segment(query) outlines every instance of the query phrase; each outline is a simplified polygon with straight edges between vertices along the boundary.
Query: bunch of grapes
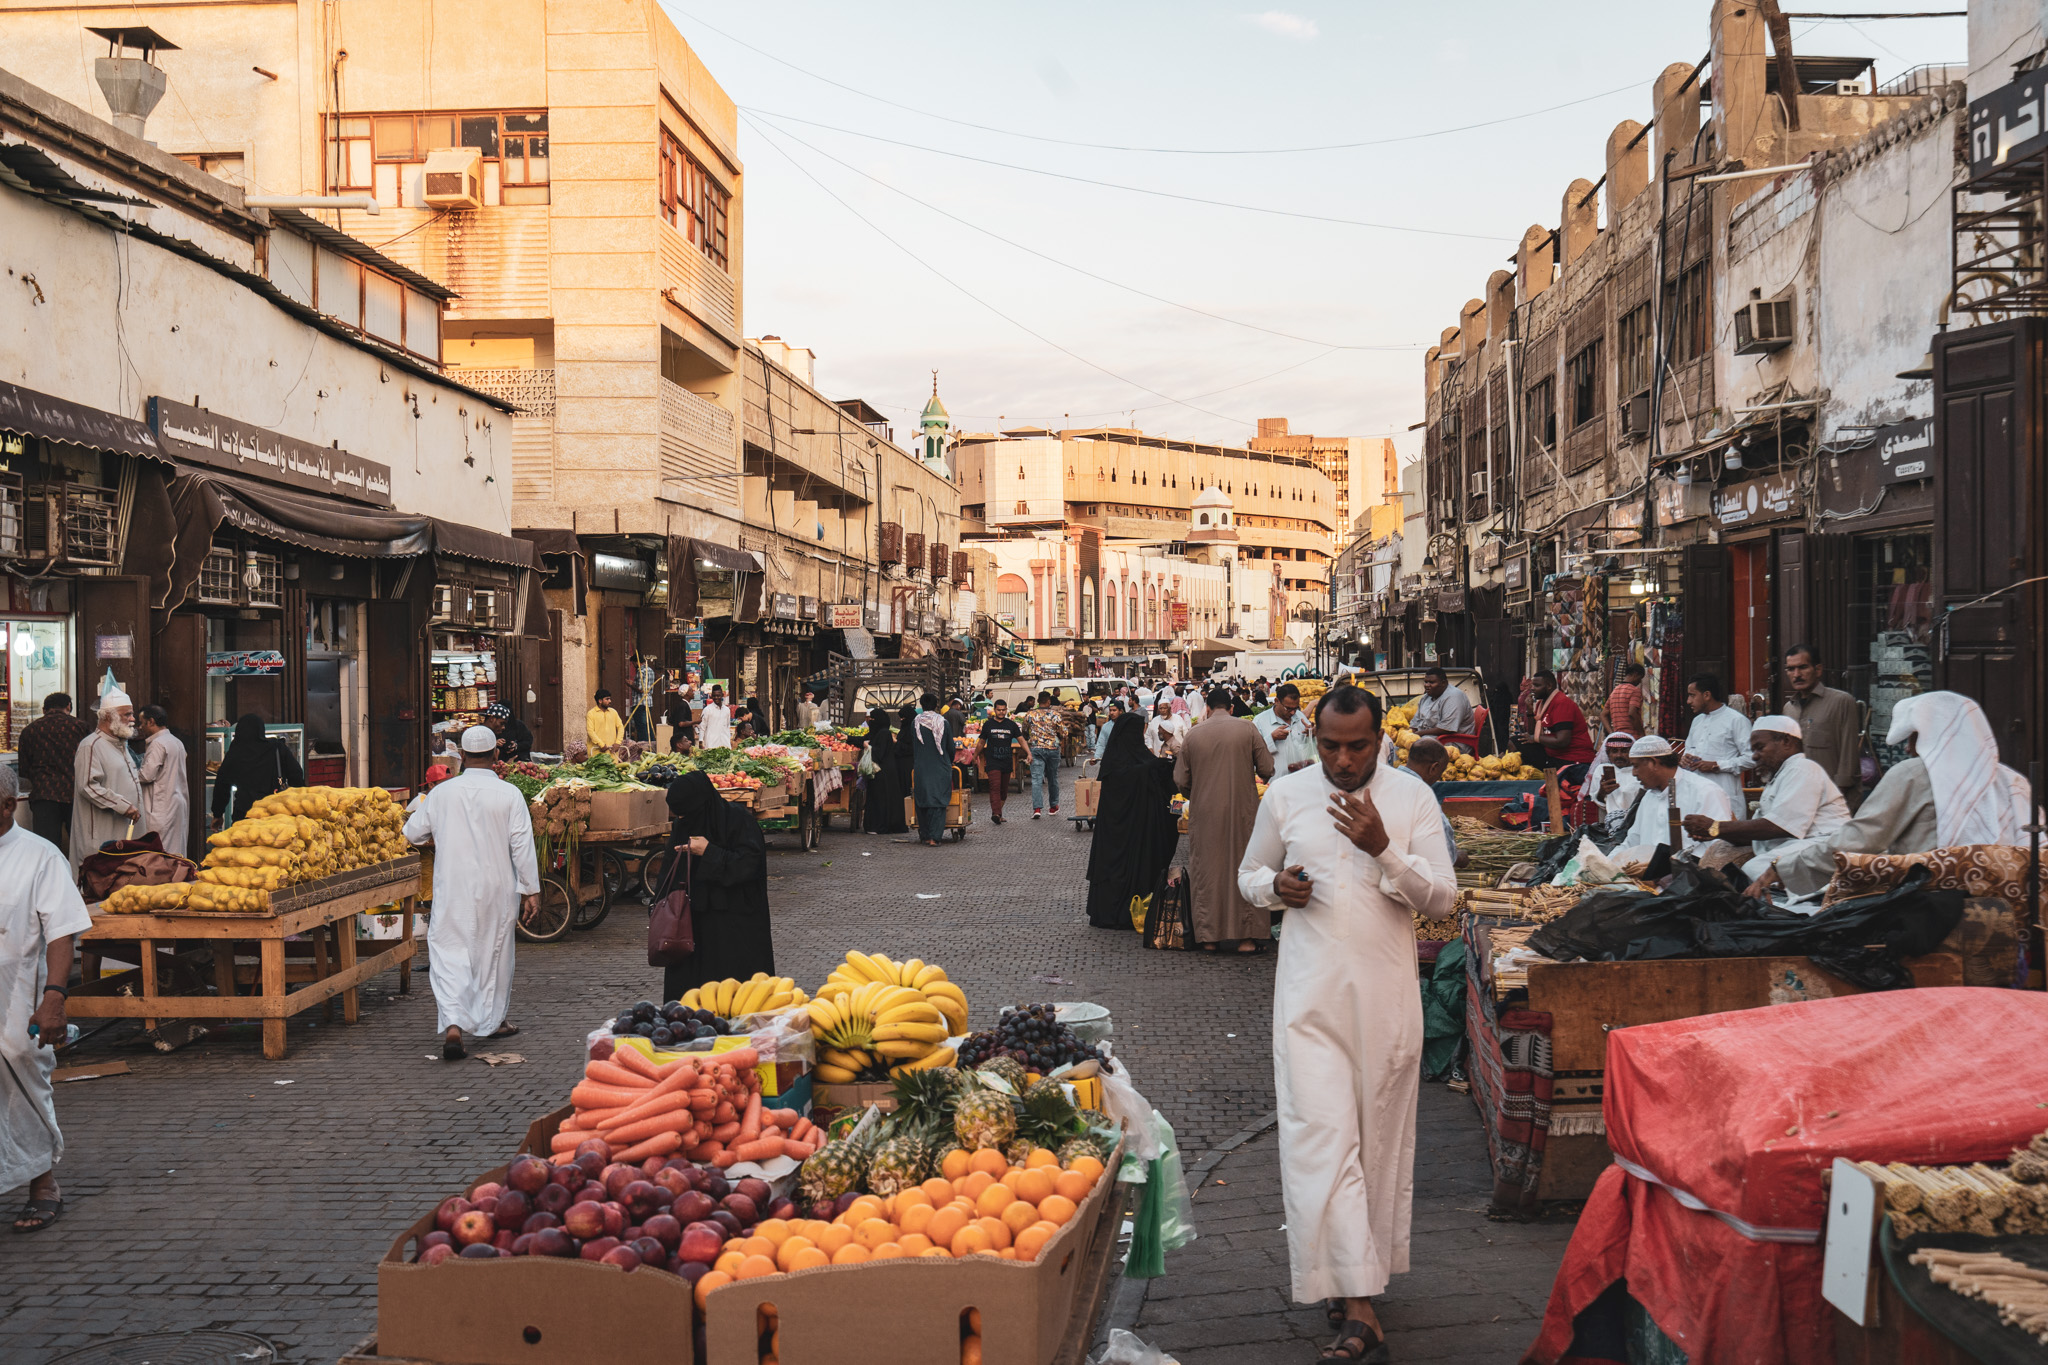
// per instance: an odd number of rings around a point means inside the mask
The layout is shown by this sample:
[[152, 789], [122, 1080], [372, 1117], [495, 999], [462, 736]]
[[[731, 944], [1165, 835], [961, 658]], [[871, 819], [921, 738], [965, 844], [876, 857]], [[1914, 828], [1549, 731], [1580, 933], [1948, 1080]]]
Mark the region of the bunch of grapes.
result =
[[723, 1035], [729, 1031], [727, 1023], [708, 1010], [688, 1008], [677, 1002], [660, 1005], [644, 1000], [620, 1013], [611, 1023], [614, 1037], [638, 1036], [648, 1038], [656, 1047], [667, 1047]]
[[972, 1034], [960, 1051], [959, 1065], [972, 1069], [998, 1057], [1009, 1056], [1034, 1073], [1045, 1074], [1070, 1063], [1104, 1059], [1100, 1051], [1082, 1042], [1066, 1024], [1057, 1021], [1055, 1005], [1042, 1003], [1023, 1006], [1003, 1015], [996, 1028]]
[[639, 780], [654, 786], [667, 787], [677, 780], [679, 773], [672, 763], [659, 763], [651, 766], [640, 774]]

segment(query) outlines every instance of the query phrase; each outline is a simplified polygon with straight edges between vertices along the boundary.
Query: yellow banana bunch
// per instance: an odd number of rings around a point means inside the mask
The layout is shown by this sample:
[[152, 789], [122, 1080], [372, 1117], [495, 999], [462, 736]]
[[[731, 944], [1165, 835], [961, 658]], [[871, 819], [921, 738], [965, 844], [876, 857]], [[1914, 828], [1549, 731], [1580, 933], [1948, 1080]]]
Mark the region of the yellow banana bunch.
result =
[[951, 1064], [952, 1051], [942, 1046], [948, 1038], [967, 1033], [968, 1008], [964, 992], [947, 980], [943, 969], [915, 958], [899, 964], [885, 956], [851, 951], [820, 988], [810, 1007], [813, 1029], [828, 1049], [820, 1070], [821, 1079], [831, 1081], [822, 1068], [848, 1069], [844, 1056], [855, 1053], [896, 1070]]
[[892, 1076], [898, 1076], [907, 1072], [939, 1067], [953, 1067], [957, 1061], [957, 1055], [951, 1047], [940, 1047], [920, 1058], [902, 1063], [889, 1069]]
[[685, 993], [679, 1002], [688, 1008], [708, 1010], [722, 1018], [737, 1018], [754, 1014], [775, 1012], [807, 1004], [811, 998], [789, 978], [757, 973], [745, 983], [729, 977], [722, 981], [708, 982]]

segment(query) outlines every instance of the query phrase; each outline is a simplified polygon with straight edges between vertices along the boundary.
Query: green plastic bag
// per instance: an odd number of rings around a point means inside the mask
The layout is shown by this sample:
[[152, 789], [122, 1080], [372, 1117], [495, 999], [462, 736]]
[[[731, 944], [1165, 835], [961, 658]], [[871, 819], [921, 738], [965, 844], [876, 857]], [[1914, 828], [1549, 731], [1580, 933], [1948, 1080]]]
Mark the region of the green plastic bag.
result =
[[1434, 1080], [1448, 1071], [1454, 1062], [1465, 1034], [1466, 952], [1463, 940], [1453, 940], [1443, 945], [1430, 976], [1422, 979], [1420, 984], [1425, 1030], [1422, 1070], [1425, 1078]]
[[1170, 1124], [1155, 1109], [1152, 1119], [1161, 1155], [1141, 1164], [1127, 1158], [1121, 1179], [1142, 1184], [1145, 1190], [1133, 1223], [1132, 1239], [1124, 1273], [1129, 1278], [1161, 1278], [1165, 1273], [1164, 1254], [1179, 1249], [1195, 1239], [1191, 1197], [1186, 1186], [1179, 1150]]

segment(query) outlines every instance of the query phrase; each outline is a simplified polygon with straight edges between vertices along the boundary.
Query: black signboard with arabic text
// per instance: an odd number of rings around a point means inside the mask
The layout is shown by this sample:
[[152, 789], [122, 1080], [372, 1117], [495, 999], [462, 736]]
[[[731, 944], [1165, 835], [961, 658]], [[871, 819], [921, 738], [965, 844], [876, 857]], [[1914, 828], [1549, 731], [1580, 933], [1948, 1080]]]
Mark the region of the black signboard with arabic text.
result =
[[1972, 181], [2048, 148], [2048, 75], [2048, 71], [2035, 70], [2022, 74], [2017, 80], [1969, 102], [1969, 170]]
[[1892, 483], [1915, 481], [1934, 477], [1935, 455], [1935, 419], [1929, 417], [1900, 423], [1880, 429], [1873, 438], [1883, 482]]
[[335, 447], [319, 446], [158, 396], [149, 400], [150, 424], [163, 451], [176, 458], [222, 470], [379, 507], [391, 507], [391, 472], [389, 466], [364, 459]]

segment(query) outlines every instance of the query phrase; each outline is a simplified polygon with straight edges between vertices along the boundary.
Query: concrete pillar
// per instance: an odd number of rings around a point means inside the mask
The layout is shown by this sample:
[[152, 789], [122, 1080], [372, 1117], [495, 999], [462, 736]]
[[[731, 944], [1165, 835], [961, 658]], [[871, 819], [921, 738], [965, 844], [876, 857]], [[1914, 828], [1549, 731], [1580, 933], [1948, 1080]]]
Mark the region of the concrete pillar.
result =
[[1434, 393], [1441, 383], [1441, 349], [1433, 345], [1425, 352], [1425, 394]]
[[[1715, 118], [1726, 139], [1726, 154], [1751, 166], [1772, 164], [1774, 150], [1782, 138], [1785, 121], [1776, 100], [1766, 94], [1767, 72], [1771, 63], [1767, 29], [1754, 0], [1715, 0], [1711, 22], [1711, 46]], [[1797, 91], [1780, 92], [1787, 99], [1797, 98]]]
[[1653, 175], [1661, 175], [1665, 168], [1680, 169], [1692, 164], [1694, 140], [1700, 129], [1699, 92], [1697, 84], [1681, 89], [1694, 69], [1688, 63], [1674, 63], [1663, 70], [1652, 85], [1655, 116]]
[[1571, 182], [1564, 195], [1561, 206], [1561, 260], [1566, 271], [1594, 244], [1599, 234], [1597, 202], [1592, 183], [1582, 177]]
[[1604, 163], [1608, 167], [1605, 194], [1606, 216], [1610, 229], [1619, 221], [1619, 212], [1647, 187], [1649, 176], [1649, 138], [1642, 138], [1632, 148], [1628, 144], [1642, 132], [1644, 125], [1628, 119], [1617, 125], [1607, 139]]
[[1488, 341], [1497, 341], [1506, 337], [1510, 317], [1516, 302], [1514, 273], [1506, 270], [1497, 270], [1488, 278], [1487, 301]]
[[1487, 338], [1486, 305], [1482, 299], [1472, 298], [1461, 308], [1460, 321], [1461, 351], [1464, 358], [1469, 359], [1476, 355]]
[[1553, 248], [1550, 241], [1550, 230], [1540, 225], [1532, 225], [1524, 232], [1517, 254], [1518, 297], [1521, 302], [1528, 302], [1549, 287], [1552, 279]]

